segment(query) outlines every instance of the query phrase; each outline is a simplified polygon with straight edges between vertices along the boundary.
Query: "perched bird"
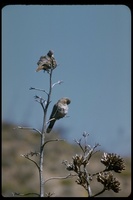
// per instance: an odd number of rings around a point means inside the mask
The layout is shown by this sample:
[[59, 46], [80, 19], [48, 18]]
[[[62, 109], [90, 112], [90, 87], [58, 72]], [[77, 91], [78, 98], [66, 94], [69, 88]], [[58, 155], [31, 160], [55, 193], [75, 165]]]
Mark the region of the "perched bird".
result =
[[72, 101], [68, 98], [64, 97], [65, 98], [62, 98], [59, 100], [58, 101], [54, 106], [51, 114], [49, 120], [50, 121], [49, 125], [47, 129], [47, 133], [49, 133], [52, 129], [57, 119], [58, 121], [59, 119], [64, 117], [68, 112], [68, 104], [72, 103], [70, 102]]
[[44, 70], [45, 72], [45, 69], [48, 73], [49, 71], [49, 69], [53, 69], [56, 68], [57, 64], [55, 59], [54, 56], [53, 51], [52, 50], [48, 50], [50, 51], [46, 54], [48, 55], [43, 56], [42, 55], [37, 63], [38, 67], [37, 66], [36, 72], [41, 71], [39, 70]]

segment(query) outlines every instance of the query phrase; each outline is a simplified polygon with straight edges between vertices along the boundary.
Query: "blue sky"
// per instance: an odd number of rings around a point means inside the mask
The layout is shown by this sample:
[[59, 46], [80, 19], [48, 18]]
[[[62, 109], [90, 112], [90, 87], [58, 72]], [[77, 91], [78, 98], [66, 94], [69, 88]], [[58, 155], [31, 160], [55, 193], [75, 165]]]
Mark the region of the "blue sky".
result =
[[38, 95], [46, 98], [44, 93], [37, 91], [30, 91], [29, 88], [34, 87], [47, 90], [49, 78], [48, 74], [41, 71], [36, 74], [37, 63], [40, 57], [52, 49], [59, 66], [53, 71], [53, 83], [63, 79], [63, 84], [54, 87], [48, 112], [48, 119], [54, 104], [59, 99], [63, 97], [68, 97], [72, 100], [69, 106], [69, 117], [60, 120], [56, 122], [54, 129], [58, 128], [61, 126], [66, 129], [65, 134], [66, 139], [71, 142], [75, 139], [81, 138], [83, 131], [89, 132], [90, 134], [88, 142], [92, 144], [99, 143], [104, 150], [108, 152], [117, 153], [121, 155], [130, 155], [131, 147], [131, 14], [129, 8], [123, 5], [55, 5], [7, 5], [2, 10], [2, 121], [12, 122], [18, 125], [24, 124], [32, 127], [41, 129], [43, 113], [41, 107], [34, 99], [34, 95]]

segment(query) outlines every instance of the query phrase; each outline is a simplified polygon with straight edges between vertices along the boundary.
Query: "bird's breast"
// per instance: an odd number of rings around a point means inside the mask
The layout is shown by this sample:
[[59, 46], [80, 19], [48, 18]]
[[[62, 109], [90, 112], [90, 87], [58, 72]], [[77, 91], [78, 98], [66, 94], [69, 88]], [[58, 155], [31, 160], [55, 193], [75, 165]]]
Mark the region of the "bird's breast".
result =
[[65, 105], [62, 104], [58, 106], [57, 118], [61, 118], [65, 116], [68, 112], [68, 107], [69, 106]]

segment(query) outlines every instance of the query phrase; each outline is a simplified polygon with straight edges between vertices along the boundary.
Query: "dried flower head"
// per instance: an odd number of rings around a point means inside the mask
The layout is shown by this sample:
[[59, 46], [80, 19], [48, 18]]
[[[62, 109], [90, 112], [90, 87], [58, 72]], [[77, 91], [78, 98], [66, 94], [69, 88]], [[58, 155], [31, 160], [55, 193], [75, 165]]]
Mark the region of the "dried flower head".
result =
[[114, 170], [116, 172], [121, 173], [121, 171], [125, 169], [125, 165], [124, 161], [119, 155], [111, 153], [104, 153], [104, 154], [101, 159], [101, 163], [102, 163], [106, 166], [106, 170]]
[[97, 181], [102, 183], [104, 185], [104, 189], [106, 190], [110, 190], [110, 189], [117, 193], [120, 191], [120, 182], [115, 178], [114, 178], [112, 173], [110, 172], [102, 172], [100, 173], [99, 173], [97, 177]]
[[73, 170], [73, 165], [70, 163], [69, 163], [66, 168], [68, 171], [73, 171], [74, 169]]
[[65, 160], [61, 162], [66, 165], [66, 169], [69, 171], [73, 171], [74, 169], [73, 168], [73, 164], [68, 162], [69, 161]]
[[78, 185], [79, 184], [82, 185], [86, 190], [87, 188], [87, 176], [85, 172], [80, 172], [78, 175], [78, 177], [76, 181]]
[[85, 166], [88, 162], [88, 160], [83, 157], [85, 156], [81, 155], [77, 155], [76, 153], [76, 155], [72, 157], [73, 161], [73, 163], [74, 167], [78, 167], [80, 170], [81, 165]]

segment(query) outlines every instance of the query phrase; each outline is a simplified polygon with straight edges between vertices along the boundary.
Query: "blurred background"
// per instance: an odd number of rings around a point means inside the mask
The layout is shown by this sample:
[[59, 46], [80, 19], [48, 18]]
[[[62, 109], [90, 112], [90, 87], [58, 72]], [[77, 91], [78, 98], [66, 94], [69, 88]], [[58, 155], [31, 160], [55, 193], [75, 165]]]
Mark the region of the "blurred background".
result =
[[[127, 186], [129, 189], [125, 190], [125, 194], [117, 194], [127, 196], [130, 192], [130, 167], [131, 145], [131, 16], [130, 9], [123, 5], [69, 5], [9, 5], [2, 8], [2, 130], [2, 134], [3, 184], [3, 194], [9, 196], [14, 189], [13, 181], [15, 188], [21, 190], [20, 185], [25, 185], [25, 191], [27, 187], [26, 182], [32, 189], [36, 187], [37, 181], [33, 186], [34, 168], [30, 175], [26, 170], [33, 168], [29, 162], [19, 155], [38, 147], [36, 144], [38, 136], [25, 132], [14, 130], [13, 127], [20, 126], [27, 126], [37, 128], [41, 130], [42, 126], [43, 114], [41, 106], [35, 101], [34, 96], [37, 95], [47, 99], [46, 94], [38, 91], [29, 90], [30, 87], [34, 87], [47, 90], [49, 86], [49, 77], [47, 73], [42, 71], [36, 73], [37, 63], [40, 57], [47, 54], [50, 49], [54, 50], [54, 55], [59, 65], [53, 72], [53, 84], [59, 80], [63, 80], [62, 85], [56, 85], [53, 89], [47, 118], [49, 118], [53, 105], [62, 97], [68, 97], [72, 100], [69, 106], [69, 117], [57, 121], [53, 129], [55, 135], [50, 134], [48, 137], [56, 137], [57, 134], [66, 140], [66, 151], [64, 146], [59, 148], [64, 148], [63, 157], [68, 156], [70, 160], [77, 150], [75, 146], [74, 139], [80, 139], [84, 130], [90, 134], [88, 143], [93, 146], [95, 143], [99, 143], [102, 151], [119, 154], [125, 158], [128, 166], [125, 172], [123, 187]], [[31, 183], [26, 181], [26, 176], [29, 181], [31, 177]], [[63, 194], [57, 192], [57, 197]], [[84, 196], [84, 192], [77, 195]], [[67, 151], [72, 148], [72, 152]], [[52, 148], [50, 152], [54, 152]], [[68, 194], [71, 196], [76, 194]], [[125, 179], [126, 174], [128, 178]]]

